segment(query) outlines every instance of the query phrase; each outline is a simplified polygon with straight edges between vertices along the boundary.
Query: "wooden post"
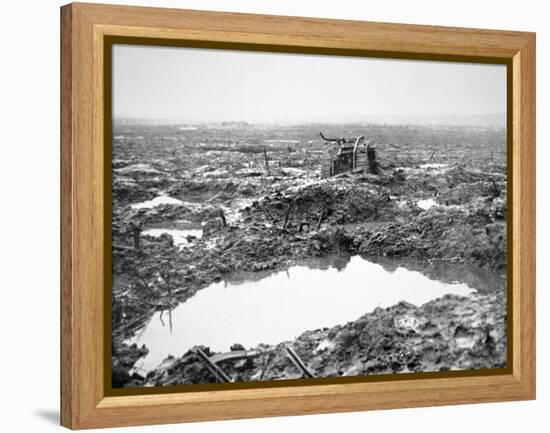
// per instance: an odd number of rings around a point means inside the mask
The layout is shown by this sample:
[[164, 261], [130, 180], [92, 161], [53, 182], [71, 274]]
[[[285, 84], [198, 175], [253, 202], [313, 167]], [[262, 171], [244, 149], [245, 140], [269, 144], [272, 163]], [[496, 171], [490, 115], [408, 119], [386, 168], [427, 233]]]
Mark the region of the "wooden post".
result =
[[266, 148], [264, 145], [264, 157], [266, 169], [268, 175], [270, 175], [269, 160], [267, 154]]
[[130, 228], [133, 240], [133, 246], [135, 251], [140, 251], [140, 238], [142, 229], [141, 224], [140, 224], [132, 222], [130, 224]]
[[225, 215], [222, 209], [220, 209], [219, 212], [219, 217], [220, 217], [222, 221], [223, 227], [227, 227], [227, 223]]
[[285, 216], [283, 226], [282, 228], [285, 230], [288, 224], [289, 217], [292, 207], [293, 201], [292, 199], [289, 203]]
[[316, 229], [318, 232], [320, 228], [323, 221], [325, 212], [325, 208], [323, 207], [320, 214], [317, 225]]
[[496, 180], [492, 180], [493, 192], [493, 197], [496, 198], [500, 195], [500, 191], [495, 181]]
[[369, 170], [370, 173], [376, 174], [377, 170], [376, 155], [376, 151], [374, 147], [370, 143], [367, 147], [367, 154]]

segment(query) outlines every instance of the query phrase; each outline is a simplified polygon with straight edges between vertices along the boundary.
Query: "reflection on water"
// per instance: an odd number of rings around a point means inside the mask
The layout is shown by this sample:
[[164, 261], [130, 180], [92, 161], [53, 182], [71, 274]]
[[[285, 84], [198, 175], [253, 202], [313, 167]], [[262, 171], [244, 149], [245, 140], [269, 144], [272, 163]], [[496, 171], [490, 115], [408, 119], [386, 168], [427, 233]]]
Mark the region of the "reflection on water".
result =
[[138, 203], [131, 205], [131, 209], [153, 208], [162, 204], [171, 204], [180, 205], [184, 203], [182, 201], [175, 198], [164, 195], [160, 195], [150, 200], [143, 202]]
[[424, 210], [428, 210], [429, 209], [437, 204], [435, 200], [431, 198], [430, 199], [426, 199], [420, 200], [417, 201], [417, 206]]
[[[138, 367], [148, 370], [156, 366], [168, 355], [181, 356], [194, 345], [207, 345], [214, 351], [228, 351], [233, 343], [239, 343], [248, 348], [262, 343], [273, 344], [293, 339], [305, 331], [342, 324], [354, 320], [378, 307], [387, 307], [403, 301], [419, 305], [449, 293], [466, 296], [474, 292], [474, 287], [453, 276], [444, 282], [438, 280], [438, 271], [434, 271], [433, 277], [422, 268], [422, 273], [402, 267], [398, 264], [390, 265], [388, 259], [379, 264], [358, 256], [352, 257], [335, 257], [292, 267], [287, 270], [274, 273], [233, 274], [228, 280], [210, 285], [174, 309], [170, 315], [170, 326], [165, 322], [166, 314], [156, 313], [142, 331], [129, 342], [147, 345], [150, 350], [149, 356], [138, 362]], [[471, 280], [481, 284], [480, 278]]]
[[485, 294], [506, 290], [506, 270], [496, 271], [490, 269], [463, 264], [455, 264], [442, 261], [433, 261], [430, 266], [424, 262], [412, 259], [400, 259], [398, 260], [381, 256], [370, 256], [365, 258], [370, 261], [380, 265], [389, 272], [393, 272], [399, 267], [420, 272], [428, 278], [450, 284], [459, 283], [464, 283], [480, 293]]

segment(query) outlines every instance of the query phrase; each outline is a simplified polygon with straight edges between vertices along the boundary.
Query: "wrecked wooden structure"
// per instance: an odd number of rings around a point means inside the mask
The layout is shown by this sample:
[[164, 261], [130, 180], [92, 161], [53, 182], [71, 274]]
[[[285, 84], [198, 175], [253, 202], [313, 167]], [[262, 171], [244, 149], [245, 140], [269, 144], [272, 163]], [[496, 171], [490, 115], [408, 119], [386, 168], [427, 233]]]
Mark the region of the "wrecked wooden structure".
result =
[[324, 178], [334, 176], [341, 173], [353, 171], [360, 171], [376, 173], [377, 169], [375, 144], [370, 140], [365, 140], [363, 134], [354, 138], [346, 138], [342, 137], [336, 138], [327, 138], [320, 132], [321, 139], [331, 146], [328, 151], [326, 156], [321, 165], [321, 177]]
[[[232, 383], [236, 381], [225, 373], [219, 364], [228, 361], [235, 361], [245, 359], [250, 359], [266, 355], [270, 357], [274, 354], [274, 350], [263, 351], [254, 349], [250, 350], [238, 350], [229, 352], [210, 355], [205, 352], [201, 347], [194, 347], [193, 352], [201, 358], [205, 366], [218, 382], [225, 383]], [[301, 376], [305, 378], [316, 378], [317, 376], [313, 370], [307, 366], [295, 351], [295, 350], [288, 346], [284, 346], [285, 354], [300, 372]], [[264, 373], [266, 366], [264, 364]]]

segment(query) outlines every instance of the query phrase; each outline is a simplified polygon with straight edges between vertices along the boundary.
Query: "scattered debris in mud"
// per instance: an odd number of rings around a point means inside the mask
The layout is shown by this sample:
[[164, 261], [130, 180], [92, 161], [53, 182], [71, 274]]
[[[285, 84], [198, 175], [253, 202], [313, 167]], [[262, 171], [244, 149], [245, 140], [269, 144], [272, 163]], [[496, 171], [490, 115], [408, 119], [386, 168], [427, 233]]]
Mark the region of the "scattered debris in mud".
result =
[[[506, 266], [506, 226], [507, 200], [505, 131], [492, 128], [449, 128], [348, 125], [349, 137], [360, 137], [366, 129], [376, 146], [376, 169], [369, 170], [369, 162], [324, 178], [322, 174], [328, 148], [317, 136], [317, 125], [270, 128], [245, 125], [233, 128], [222, 125], [202, 127], [124, 125], [113, 132], [113, 195], [112, 236], [113, 241], [112, 344], [113, 387], [208, 383], [224, 381], [217, 367], [233, 381], [255, 381], [307, 377], [309, 371], [318, 377], [505, 367], [506, 363], [506, 285], [501, 281], [489, 286], [475, 274], [436, 275], [439, 262], [478, 268], [480, 273], [504, 273]], [[148, 354], [148, 348], [127, 344], [159, 312], [167, 312], [194, 296], [200, 290], [237, 272], [279, 271], [311, 258], [333, 255], [364, 255], [391, 267], [391, 259], [410, 260], [411, 266], [436, 279], [450, 278], [468, 283], [478, 293], [468, 297], [444, 296], [419, 306], [403, 303], [366, 312], [354, 321], [324, 329], [306, 330], [292, 341], [246, 348], [235, 345], [234, 355], [214, 362], [213, 367], [204, 358], [221, 357], [206, 347], [169, 357], [150, 372], [139, 371], [135, 363]], [[340, 136], [337, 130], [325, 127], [327, 136]]]
[[[288, 356], [287, 348], [292, 348], [315, 377], [347, 376], [412, 372], [457, 370], [506, 367], [506, 320], [504, 295], [494, 295], [463, 297], [448, 295], [418, 307], [404, 302], [385, 309], [378, 308], [354, 321], [343, 325], [317, 330], [307, 331], [294, 340], [274, 346], [262, 345], [252, 348], [234, 347], [234, 353], [222, 354], [211, 353], [208, 347], [201, 348], [232, 381], [272, 380], [308, 377]], [[126, 386], [161, 386], [198, 383], [215, 383], [220, 381], [194, 348], [179, 358], [169, 357], [158, 367], [143, 377], [135, 377]]]

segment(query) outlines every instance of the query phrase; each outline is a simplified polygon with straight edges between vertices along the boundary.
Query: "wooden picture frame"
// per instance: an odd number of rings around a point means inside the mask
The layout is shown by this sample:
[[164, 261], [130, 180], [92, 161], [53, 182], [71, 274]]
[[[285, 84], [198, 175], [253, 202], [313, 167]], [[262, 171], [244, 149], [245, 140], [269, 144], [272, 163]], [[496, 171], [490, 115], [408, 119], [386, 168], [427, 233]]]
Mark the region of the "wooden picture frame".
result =
[[[72, 429], [351, 411], [534, 399], [535, 395], [535, 37], [533, 33], [241, 14], [75, 3], [61, 7], [61, 424]], [[375, 56], [411, 59], [456, 60], [506, 63], [509, 67], [509, 175], [509, 272], [508, 276], [510, 353], [511, 366], [502, 374], [410, 377], [357, 382], [197, 391], [188, 393], [164, 393], [153, 395], [107, 395], [105, 333], [111, 319], [105, 316], [104, 280], [109, 271], [105, 248], [110, 205], [105, 198], [111, 183], [106, 163], [104, 119], [110, 116], [110, 108], [104, 105], [105, 40], [110, 37], [135, 37], [206, 46], [210, 44], [235, 48], [308, 53], [345, 53], [358, 56]]]

